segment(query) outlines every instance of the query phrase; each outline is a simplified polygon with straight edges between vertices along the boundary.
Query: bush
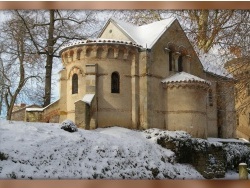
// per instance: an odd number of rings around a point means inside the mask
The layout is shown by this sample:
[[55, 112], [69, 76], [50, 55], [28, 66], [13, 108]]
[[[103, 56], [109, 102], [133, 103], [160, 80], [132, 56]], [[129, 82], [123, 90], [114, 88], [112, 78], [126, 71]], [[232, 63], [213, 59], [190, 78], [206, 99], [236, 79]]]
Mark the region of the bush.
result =
[[1, 161], [6, 160], [8, 159], [8, 155], [4, 154], [5, 153], [0, 152], [0, 159]]
[[69, 120], [66, 120], [62, 122], [62, 124], [61, 129], [62, 129], [69, 132], [77, 132], [78, 130], [77, 126], [75, 125], [73, 121]]
[[8, 177], [12, 179], [17, 179], [17, 177], [15, 173], [16, 172], [11, 172], [13, 173], [7, 174], [7, 178]]
[[240, 143], [227, 143], [226, 145], [225, 143], [223, 150], [225, 151], [227, 160], [227, 168], [233, 170], [238, 170], [238, 167], [239, 163], [243, 163], [243, 162], [247, 164], [249, 168], [250, 164], [250, 146]]

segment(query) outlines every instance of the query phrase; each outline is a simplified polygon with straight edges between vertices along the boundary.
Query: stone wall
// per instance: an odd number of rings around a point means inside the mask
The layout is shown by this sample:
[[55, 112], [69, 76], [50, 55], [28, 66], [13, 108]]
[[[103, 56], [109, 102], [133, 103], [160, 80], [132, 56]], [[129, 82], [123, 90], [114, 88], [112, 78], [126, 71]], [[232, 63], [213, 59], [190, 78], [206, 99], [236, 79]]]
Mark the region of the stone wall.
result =
[[32, 105], [27, 106], [23, 104], [19, 106], [15, 106], [15, 108], [13, 110], [11, 120], [18, 121], [25, 121], [26, 119], [26, 108], [40, 108], [40, 106], [34, 104]]
[[230, 73], [234, 76], [235, 80], [235, 91], [234, 95], [235, 99], [236, 121], [235, 120], [236, 128], [236, 136], [239, 138], [244, 138], [248, 140], [250, 140], [250, 125], [249, 127], [250, 121], [249, 122], [250, 116], [250, 105], [249, 107], [250, 99], [250, 94], [248, 91], [248, 85], [247, 83], [249, 79], [250, 66], [249, 59], [248, 57], [239, 57], [241, 58], [236, 58], [232, 59], [225, 64], [225, 67], [229, 73]]
[[43, 111], [26, 111], [26, 115], [25, 117], [27, 122], [43, 122]]
[[12, 112], [11, 120], [18, 121], [25, 121], [25, 116], [26, 108], [23, 108]]
[[43, 113], [43, 122], [58, 123], [59, 123], [60, 113], [60, 109], [59, 100], [58, 100], [53, 103], [52, 103], [46, 107], [44, 108]]
[[208, 84], [192, 83], [176, 83], [175, 85], [171, 84], [166, 85], [164, 100], [165, 98], [165, 109], [164, 113], [166, 126], [165, 129], [173, 131], [180, 130], [185, 131], [192, 135], [193, 137], [198, 138], [207, 138], [207, 122], [206, 107], [207, 89], [209, 86]]
[[[227, 166], [226, 161], [226, 156], [223, 150], [223, 145], [220, 143], [211, 143], [206, 140], [202, 139], [195, 138], [189, 137], [191, 136], [187, 134], [182, 137], [174, 136], [170, 136], [174, 134], [169, 134], [164, 131], [158, 130], [158, 133], [154, 134], [153, 136], [156, 136], [156, 142], [163, 147], [171, 150], [175, 153], [176, 157], [176, 161], [179, 163], [187, 163], [193, 165], [196, 169], [203, 177], [208, 179], [217, 178], [224, 178]], [[151, 134], [151, 135], [146, 138], [150, 139], [152, 138], [152, 130], [147, 130], [144, 132]]]
[[[61, 87], [61, 91], [64, 98], [61, 103], [64, 107], [64, 113], [67, 119], [75, 121], [75, 115], [76, 111], [75, 102], [81, 100], [85, 94], [92, 93], [96, 93], [96, 106], [91, 111], [95, 110], [95, 114], [90, 120], [93, 128], [95, 123], [100, 127], [112, 126], [113, 125], [118, 125], [129, 128], [137, 128], [139, 116], [138, 101], [138, 80], [135, 79], [138, 69], [138, 48], [129, 43], [113, 44], [102, 42], [104, 43], [92, 43], [70, 48], [61, 53], [66, 72], [62, 73], [65, 88]], [[120, 77], [120, 93], [111, 93], [111, 76], [113, 72], [118, 72]], [[72, 78], [73, 74], [78, 74], [78, 81], [79, 89], [78, 93], [72, 94]], [[132, 111], [135, 112], [132, 117]], [[66, 105], [62, 104], [66, 101]]]

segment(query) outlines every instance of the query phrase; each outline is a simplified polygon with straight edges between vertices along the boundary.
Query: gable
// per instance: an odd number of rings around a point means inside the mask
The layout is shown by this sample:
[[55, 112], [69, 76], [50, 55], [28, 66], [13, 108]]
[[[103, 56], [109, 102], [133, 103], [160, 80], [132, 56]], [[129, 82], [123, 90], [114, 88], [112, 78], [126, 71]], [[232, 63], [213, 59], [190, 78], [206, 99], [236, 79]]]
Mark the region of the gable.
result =
[[165, 19], [160, 21], [155, 22], [145, 25], [139, 26], [129, 23], [113, 18], [107, 22], [99, 36], [99, 38], [108, 38], [124, 40], [128, 40], [138, 44], [139, 45], [143, 46], [143, 48], [147, 48], [150, 49], [161, 36], [171, 25], [176, 19], [174, 18]]
[[202, 77], [203, 71], [203, 66], [199, 58], [192, 45], [187, 37], [178, 20], [175, 20], [171, 25], [161, 36], [156, 42], [152, 48], [153, 53], [154, 52], [156, 57], [158, 57], [164, 52], [163, 49], [167, 48], [186, 55], [186, 59], [188, 58], [191, 64], [190, 71], [190, 73], [197, 76]]
[[112, 39], [127, 41], [131, 41], [134, 42], [136, 41], [132, 41], [134, 40], [125, 34], [127, 33], [123, 33], [125, 32], [119, 28], [119, 27], [109, 20], [107, 24], [104, 27], [102, 31], [99, 35], [99, 38]]

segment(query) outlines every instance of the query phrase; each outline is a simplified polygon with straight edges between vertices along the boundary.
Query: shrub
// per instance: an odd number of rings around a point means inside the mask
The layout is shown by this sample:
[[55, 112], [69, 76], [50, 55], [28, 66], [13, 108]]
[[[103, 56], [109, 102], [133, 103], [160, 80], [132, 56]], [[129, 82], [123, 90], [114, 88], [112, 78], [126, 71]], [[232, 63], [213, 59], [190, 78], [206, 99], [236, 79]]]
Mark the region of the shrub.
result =
[[69, 120], [64, 120], [66, 121], [63, 121], [61, 125], [62, 125], [61, 128], [62, 129], [69, 132], [74, 132], [78, 131], [78, 129], [76, 125], [75, 125], [73, 121]]
[[13, 173], [7, 174], [7, 178], [8, 177], [12, 179], [17, 179], [17, 177], [15, 173], [16, 172], [11, 172]]
[[233, 170], [237, 170], [238, 168], [239, 163], [246, 163], [249, 167], [250, 165], [250, 146], [240, 143], [227, 143], [226, 145], [225, 143], [223, 150], [224, 150], [226, 154], [227, 164], [227, 168]]
[[0, 152], [0, 159], [1, 161], [6, 160], [8, 159], [8, 155], [4, 154], [5, 153]]

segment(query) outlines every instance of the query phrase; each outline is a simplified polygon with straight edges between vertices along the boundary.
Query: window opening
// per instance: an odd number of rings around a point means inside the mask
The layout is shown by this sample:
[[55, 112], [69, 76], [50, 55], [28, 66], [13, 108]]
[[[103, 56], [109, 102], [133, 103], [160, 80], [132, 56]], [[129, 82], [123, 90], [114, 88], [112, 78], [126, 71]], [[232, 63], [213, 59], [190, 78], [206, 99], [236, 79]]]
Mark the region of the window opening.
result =
[[120, 91], [120, 87], [119, 89], [120, 85], [120, 80], [119, 73], [115, 72], [113, 72], [111, 76], [111, 93], [119, 93]]
[[72, 94], [78, 93], [78, 75], [76, 74], [75, 73], [72, 77]]

